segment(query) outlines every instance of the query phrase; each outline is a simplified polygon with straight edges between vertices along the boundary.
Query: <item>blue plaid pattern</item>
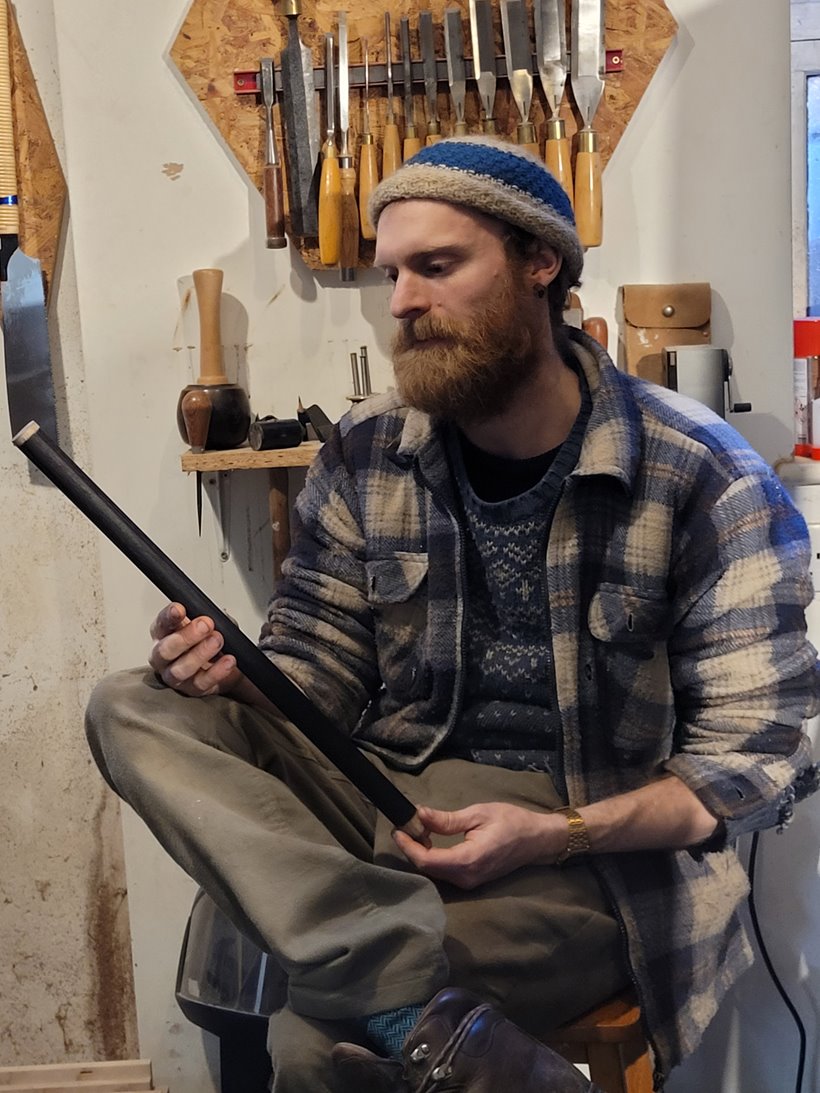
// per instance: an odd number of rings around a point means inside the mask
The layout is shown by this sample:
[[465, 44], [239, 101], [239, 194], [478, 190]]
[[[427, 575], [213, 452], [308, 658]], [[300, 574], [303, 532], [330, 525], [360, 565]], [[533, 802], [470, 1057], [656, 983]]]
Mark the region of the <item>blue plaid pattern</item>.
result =
[[[801, 721], [815, 709], [815, 652], [805, 637], [804, 609], [811, 597], [806, 528], [774, 474], [730, 426], [698, 404], [618, 372], [594, 341], [572, 330], [575, 348], [594, 402], [580, 457], [556, 508], [547, 549], [547, 579], [566, 785], [573, 806], [636, 788], [665, 768], [679, 776], [723, 823], [724, 837], [706, 852], [662, 852], [598, 855], [593, 860], [623, 927], [628, 956], [661, 1075], [694, 1049], [725, 992], [751, 961], [751, 950], [736, 912], [748, 885], [732, 844], [744, 832], [788, 822], [795, 799], [811, 787], [811, 752]], [[345, 731], [396, 768], [415, 771], [432, 759], [458, 718], [463, 686], [463, 534], [441, 437], [427, 417], [388, 396], [365, 401], [345, 416], [312, 467], [298, 502], [294, 544], [262, 635], [262, 647]]]

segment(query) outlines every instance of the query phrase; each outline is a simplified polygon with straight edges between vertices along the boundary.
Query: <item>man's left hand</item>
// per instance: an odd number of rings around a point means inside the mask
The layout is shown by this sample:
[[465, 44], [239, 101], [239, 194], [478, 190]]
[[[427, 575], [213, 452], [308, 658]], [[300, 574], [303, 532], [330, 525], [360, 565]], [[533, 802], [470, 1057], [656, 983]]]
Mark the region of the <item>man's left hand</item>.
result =
[[419, 806], [418, 815], [430, 835], [463, 836], [462, 840], [449, 847], [424, 846], [401, 831], [394, 832], [394, 840], [404, 855], [425, 875], [468, 890], [508, 874], [525, 865], [553, 863], [567, 842], [567, 825], [565, 816], [540, 813], [508, 803], [491, 802], [472, 805], [457, 811], [445, 811]]

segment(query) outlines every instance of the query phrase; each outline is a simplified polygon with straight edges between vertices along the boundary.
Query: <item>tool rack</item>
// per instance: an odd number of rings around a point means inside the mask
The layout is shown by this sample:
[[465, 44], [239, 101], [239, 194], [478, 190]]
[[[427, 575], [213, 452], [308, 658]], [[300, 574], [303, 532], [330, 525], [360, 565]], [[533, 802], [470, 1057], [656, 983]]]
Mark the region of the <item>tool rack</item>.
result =
[[[254, 185], [260, 190], [265, 149], [263, 108], [256, 103], [256, 76], [261, 56], [272, 56], [277, 63], [289, 30], [279, 2], [256, 0], [194, 0], [169, 53], [172, 61]], [[605, 94], [596, 116], [602, 163], [607, 163], [678, 28], [663, 0], [607, 0], [606, 39], [608, 66]], [[422, 5], [419, 0], [359, 0], [349, 8], [351, 86], [355, 89], [364, 87], [361, 39], [366, 37], [370, 50], [370, 127], [380, 148], [386, 113], [383, 13], [389, 10], [393, 23], [392, 56], [396, 120], [403, 129], [402, 74], [397, 37], [400, 17], [410, 17], [414, 52], [418, 12], [431, 10], [436, 28], [436, 55], [444, 57], [441, 26], [446, 8], [453, 6], [452, 0], [438, 0]], [[304, 0], [299, 23], [300, 36], [312, 52], [317, 88], [324, 88], [324, 35], [337, 32], [336, 14], [346, 6], [321, 0]], [[505, 79], [499, 81], [495, 115], [497, 134], [512, 137], [520, 118]], [[451, 134], [454, 121], [447, 83], [446, 62], [439, 59], [437, 67], [440, 84], [437, 105], [443, 135]], [[467, 79], [466, 121], [471, 134], [480, 132], [478, 97], [473, 80]], [[328, 270], [320, 261], [316, 241], [289, 237], [311, 270]], [[569, 81], [560, 113], [571, 139], [580, 127]], [[421, 61], [413, 60], [416, 119], [426, 118]], [[545, 108], [540, 83], [536, 80], [531, 118], [543, 143]], [[351, 96], [351, 132], [354, 148], [358, 150], [361, 126], [362, 95]], [[497, 7], [495, 13], [497, 77], [507, 75]], [[359, 266], [372, 263], [373, 243], [360, 243]], [[465, 44], [469, 44], [469, 16], [467, 0], [458, 0], [464, 22]], [[283, 149], [282, 132], [277, 118], [277, 136]], [[468, 47], [467, 66], [472, 73]]]

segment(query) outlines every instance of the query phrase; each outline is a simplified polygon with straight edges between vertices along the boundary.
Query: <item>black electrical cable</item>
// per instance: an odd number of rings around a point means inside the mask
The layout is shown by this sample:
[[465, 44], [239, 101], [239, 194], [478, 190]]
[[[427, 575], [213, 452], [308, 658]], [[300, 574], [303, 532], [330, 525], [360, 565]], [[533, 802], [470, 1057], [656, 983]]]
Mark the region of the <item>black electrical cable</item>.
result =
[[784, 988], [774, 968], [762, 936], [754, 899], [754, 875], [760, 832], [755, 832], [752, 837], [749, 857], [748, 872], [750, 887], [748, 902], [751, 921], [757, 942], [765, 965], [774, 984], [790, 1013], [797, 1027], [800, 1043], [795, 1089], [795, 1093], [802, 1093], [807, 1043], [806, 1029], [798, 1012]]

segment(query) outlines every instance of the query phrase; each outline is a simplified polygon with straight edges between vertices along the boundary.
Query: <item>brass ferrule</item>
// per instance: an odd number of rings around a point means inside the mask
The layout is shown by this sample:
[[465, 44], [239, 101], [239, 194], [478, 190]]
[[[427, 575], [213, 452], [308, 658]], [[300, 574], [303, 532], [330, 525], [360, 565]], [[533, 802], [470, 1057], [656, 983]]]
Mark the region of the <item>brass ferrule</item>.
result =
[[598, 146], [597, 133], [593, 130], [584, 128], [578, 131], [578, 151], [586, 153], [594, 153], [598, 151]]
[[534, 125], [529, 122], [521, 122], [517, 128], [517, 138], [520, 145], [537, 143]]
[[371, 132], [362, 133], [361, 140], [362, 145], [372, 145], [374, 142], [374, 138]]
[[485, 118], [482, 124], [483, 132], [487, 134], [496, 134], [495, 118]]
[[546, 136], [548, 140], [560, 140], [566, 138], [566, 128], [564, 118], [553, 118], [548, 120], [546, 128]]
[[283, 13], [287, 16], [297, 16], [301, 15], [301, 0], [284, 0], [283, 7]]

